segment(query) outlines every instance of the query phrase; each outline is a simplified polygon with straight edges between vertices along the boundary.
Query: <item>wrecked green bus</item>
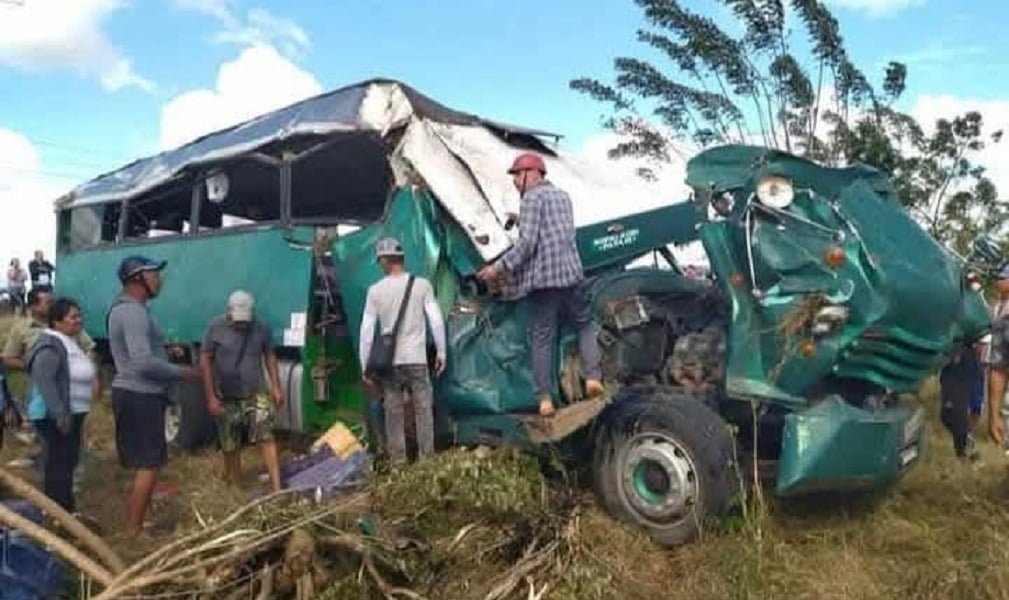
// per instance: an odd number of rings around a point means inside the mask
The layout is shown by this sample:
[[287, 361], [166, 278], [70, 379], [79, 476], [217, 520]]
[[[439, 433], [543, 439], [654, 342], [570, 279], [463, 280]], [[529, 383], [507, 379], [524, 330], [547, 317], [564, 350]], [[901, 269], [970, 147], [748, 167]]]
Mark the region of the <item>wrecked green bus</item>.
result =
[[[981, 298], [966, 281], [964, 262], [946, 251], [902, 210], [888, 179], [862, 165], [833, 170], [774, 150], [744, 146], [717, 147], [700, 153], [687, 164], [690, 199], [663, 198], [660, 189], [638, 178], [622, 178], [551, 150], [546, 132], [503, 124], [443, 106], [400, 82], [377, 79], [338, 89], [256, 118], [96, 178], [58, 200], [58, 292], [80, 300], [89, 333], [103, 343], [106, 312], [118, 289], [116, 266], [125, 255], [140, 253], [168, 261], [165, 288], [151, 306], [169, 339], [188, 350], [183, 360], [195, 361], [204, 326], [234, 289], [243, 288], [257, 297], [257, 316], [273, 328], [287, 400], [279, 418], [284, 428], [315, 435], [339, 419], [356, 426], [381, 419], [363, 389], [355, 351], [366, 289], [381, 276], [372, 251], [377, 238], [392, 235], [404, 243], [408, 270], [432, 280], [447, 323], [448, 368], [436, 382], [436, 428], [441, 445], [517, 445], [535, 449], [527, 418], [535, 412], [524, 306], [495, 296], [475, 279], [475, 272], [509, 248], [517, 233], [507, 220], [519, 203], [505, 170], [517, 152], [533, 149], [545, 157], [550, 179], [570, 193], [583, 222], [577, 238], [598, 320], [606, 380], [617, 390], [610, 404], [557, 446], [571, 462], [590, 468], [597, 496], [611, 514], [645, 528], [657, 543], [672, 545], [691, 540], [707, 520], [727, 514], [739, 481], [734, 457], [751, 457], [766, 467], [778, 493], [877, 488], [893, 482], [919, 458], [924, 427], [922, 408], [900, 400], [943, 364], [956, 344], [984, 334], [988, 315]], [[179, 387], [177, 428], [167, 434], [185, 448], [214, 439], [198, 385]], [[558, 339], [555, 384], [565, 409], [577, 407], [582, 386], [571, 332]], [[700, 241], [713, 276], [687, 277], [670, 247]]]

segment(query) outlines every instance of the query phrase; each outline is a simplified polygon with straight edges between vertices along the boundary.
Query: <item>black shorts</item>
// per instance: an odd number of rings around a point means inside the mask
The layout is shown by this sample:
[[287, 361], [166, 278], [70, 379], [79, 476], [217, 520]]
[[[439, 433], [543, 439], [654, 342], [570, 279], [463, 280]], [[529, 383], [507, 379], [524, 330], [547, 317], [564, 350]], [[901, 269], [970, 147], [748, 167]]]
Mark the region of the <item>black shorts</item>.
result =
[[111, 388], [111, 398], [115, 421], [116, 446], [122, 467], [133, 469], [154, 469], [162, 467], [167, 461], [167, 445], [165, 437], [165, 415], [168, 399], [165, 395], [141, 393], [123, 389]]

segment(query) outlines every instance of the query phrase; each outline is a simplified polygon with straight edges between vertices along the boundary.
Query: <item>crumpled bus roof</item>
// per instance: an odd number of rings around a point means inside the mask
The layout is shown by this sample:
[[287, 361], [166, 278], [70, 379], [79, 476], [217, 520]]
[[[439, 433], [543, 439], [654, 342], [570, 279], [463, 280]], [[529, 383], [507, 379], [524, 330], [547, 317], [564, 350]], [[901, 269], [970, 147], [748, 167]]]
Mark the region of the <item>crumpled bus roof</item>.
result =
[[[580, 157], [560, 154], [543, 143], [546, 137], [560, 138], [558, 134], [501, 123], [446, 107], [401, 82], [388, 79], [372, 79], [316, 96], [202, 137], [180, 147], [132, 163], [80, 185], [56, 202], [58, 209], [131, 199], [155, 191], [200, 169], [261, 152], [291, 147], [301, 150], [329, 139], [346, 138], [339, 151], [327, 158], [340, 172], [340, 189], [321, 201], [353, 210], [365, 221], [381, 214], [392, 188], [422, 181], [465, 230], [483, 258], [491, 260], [510, 248], [516, 232], [504, 230], [505, 213], [518, 211], [518, 196], [506, 171], [516, 153], [531, 149], [544, 156], [550, 180], [571, 194], [578, 223], [598, 222], [685, 199], [684, 195], [628, 174], [627, 170], [609, 169]], [[379, 175], [374, 166], [379, 154], [384, 155], [389, 168]]]
[[334, 133], [371, 130], [385, 133], [414, 116], [441, 123], [457, 125], [480, 125], [506, 133], [529, 137], [542, 136], [560, 138], [558, 134], [500, 123], [449, 108], [418, 92], [406, 84], [386, 79], [372, 79], [325, 93], [262, 115], [228, 128], [205, 135], [177, 148], [135, 161], [117, 170], [104, 174], [79, 186], [58, 201], [61, 206], [120, 200], [140, 194], [166, 182], [187, 167], [241, 155], [272, 143], [300, 135], [325, 135]]

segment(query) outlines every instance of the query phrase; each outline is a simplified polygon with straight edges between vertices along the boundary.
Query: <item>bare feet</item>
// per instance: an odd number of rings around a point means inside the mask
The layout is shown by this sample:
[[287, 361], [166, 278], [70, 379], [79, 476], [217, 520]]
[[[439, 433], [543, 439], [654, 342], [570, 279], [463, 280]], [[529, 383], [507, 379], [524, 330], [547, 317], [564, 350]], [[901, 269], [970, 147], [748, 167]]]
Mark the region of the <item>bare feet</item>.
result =
[[552, 400], [551, 396], [541, 396], [539, 403], [539, 412], [540, 416], [547, 417], [553, 415], [555, 409]]
[[586, 381], [586, 392], [589, 399], [595, 399], [604, 395], [605, 389], [601, 381], [597, 379], [590, 379]]

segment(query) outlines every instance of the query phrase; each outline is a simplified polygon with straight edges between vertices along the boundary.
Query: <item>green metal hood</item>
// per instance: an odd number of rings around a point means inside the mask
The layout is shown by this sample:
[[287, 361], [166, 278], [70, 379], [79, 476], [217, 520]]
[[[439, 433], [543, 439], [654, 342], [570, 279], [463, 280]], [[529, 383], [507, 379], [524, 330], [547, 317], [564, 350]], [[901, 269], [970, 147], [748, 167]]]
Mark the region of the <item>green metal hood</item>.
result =
[[[988, 328], [988, 316], [981, 297], [966, 285], [962, 265], [909, 216], [898, 201], [893, 185], [879, 171], [860, 165], [839, 169], [828, 168], [781, 152], [748, 146], [726, 146], [702, 152], [689, 163], [687, 181], [692, 187], [715, 195], [730, 193], [734, 204], [726, 218], [704, 224], [700, 235], [722, 290], [731, 299], [733, 316], [730, 328], [728, 386], [733, 394], [774, 398], [792, 404], [805, 404], [805, 397], [823, 389], [825, 381], [858, 380], [894, 391], [911, 391], [943, 362], [955, 340], [977, 338]], [[754, 196], [757, 183], [768, 174], [788, 178], [796, 192], [793, 203], [780, 212], [766, 208]], [[812, 331], [814, 314], [825, 304], [847, 308], [848, 316], [841, 327], [818, 338]], [[843, 251], [843, 264], [829, 264], [828, 252]]]

